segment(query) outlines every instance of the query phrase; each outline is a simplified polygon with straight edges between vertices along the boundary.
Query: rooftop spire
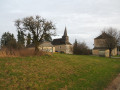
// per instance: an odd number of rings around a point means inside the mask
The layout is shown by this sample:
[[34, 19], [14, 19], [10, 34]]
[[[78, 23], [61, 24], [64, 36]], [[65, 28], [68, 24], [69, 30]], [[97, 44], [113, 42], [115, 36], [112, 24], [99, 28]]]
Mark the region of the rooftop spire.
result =
[[67, 30], [65, 26], [64, 35], [62, 36], [67, 36]]

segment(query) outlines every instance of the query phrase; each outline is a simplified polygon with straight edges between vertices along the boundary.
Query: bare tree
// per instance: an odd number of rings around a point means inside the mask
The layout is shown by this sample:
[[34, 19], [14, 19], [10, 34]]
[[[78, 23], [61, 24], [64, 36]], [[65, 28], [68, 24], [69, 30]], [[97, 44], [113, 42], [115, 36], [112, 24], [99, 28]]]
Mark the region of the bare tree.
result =
[[46, 35], [51, 35], [49, 36], [54, 35], [55, 35], [55, 25], [53, 25], [52, 21], [48, 21], [45, 19], [39, 16], [34, 16], [36, 17], [31, 16], [29, 17], [24, 18], [21, 20], [19, 19], [15, 21], [15, 25], [17, 28], [17, 30], [20, 30], [26, 32], [26, 31], [32, 35], [30, 36], [33, 36], [35, 48], [35, 52], [38, 52], [39, 51], [38, 47], [40, 42], [43, 40]]
[[104, 34], [105, 40], [104, 38], [104, 43], [107, 49], [109, 49], [109, 57], [111, 57], [111, 55], [112, 51], [115, 47], [116, 49], [120, 41], [120, 32], [118, 31], [117, 30], [117, 29], [110, 27], [111, 28], [104, 29], [102, 32], [103, 36]]
[[91, 54], [91, 50], [89, 48], [86, 44], [85, 42], [77, 42], [77, 40], [75, 40], [73, 47], [73, 54], [80, 55], [90, 55]]

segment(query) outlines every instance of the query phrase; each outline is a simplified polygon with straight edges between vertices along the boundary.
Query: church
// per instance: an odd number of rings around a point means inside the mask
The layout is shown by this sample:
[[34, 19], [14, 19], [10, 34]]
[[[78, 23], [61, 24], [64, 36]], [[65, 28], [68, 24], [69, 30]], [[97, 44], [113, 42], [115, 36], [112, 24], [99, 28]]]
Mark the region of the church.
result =
[[52, 45], [53, 44], [55, 48], [55, 52], [63, 52], [67, 54], [72, 54], [73, 52], [73, 45], [69, 42], [69, 38], [67, 34], [67, 30], [65, 26], [65, 28], [64, 33], [62, 37], [62, 38], [55, 39], [52, 41]]
[[[49, 52], [54, 52], [52, 53], [57, 52], [59, 52], [69, 54], [73, 54], [73, 45], [69, 42], [69, 38], [67, 34], [67, 30], [65, 26], [65, 28], [64, 33], [62, 37], [62, 38], [55, 39], [51, 42], [45, 41], [41, 42], [38, 48], [40, 48], [38, 49], [44, 51]], [[32, 44], [27, 47], [29, 49], [34, 49], [34, 44]]]

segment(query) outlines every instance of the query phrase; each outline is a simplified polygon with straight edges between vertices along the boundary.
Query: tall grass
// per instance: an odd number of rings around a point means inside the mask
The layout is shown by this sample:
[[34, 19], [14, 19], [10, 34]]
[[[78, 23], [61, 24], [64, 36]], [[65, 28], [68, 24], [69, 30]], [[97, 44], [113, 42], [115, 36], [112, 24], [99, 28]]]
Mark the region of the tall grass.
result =
[[4, 49], [2, 50], [0, 50], [0, 57], [14, 57], [25, 56], [23, 57], [28, 56], [36, 56], [49, 55], [53, 53], [50, 53], [41, 51], [37, 52], [37, 53], [36, 55], [34, 49], [24, 49], [16, 50], [12, 49], [14, 50]]

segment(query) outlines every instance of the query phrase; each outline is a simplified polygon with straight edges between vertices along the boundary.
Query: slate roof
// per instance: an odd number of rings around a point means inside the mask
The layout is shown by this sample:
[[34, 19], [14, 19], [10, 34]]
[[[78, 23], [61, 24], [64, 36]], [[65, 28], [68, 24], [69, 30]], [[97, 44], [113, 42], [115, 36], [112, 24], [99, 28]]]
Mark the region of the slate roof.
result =
[[104, 32], [105, 33], [103, 33], [94, 39], [104, 39], [113, 37], [109, 35]]
[[62, 38], [58, 38], [60, 39], [54, 39], [52, 43], [54, 45], [59, 45], [66, 44], [70, 44], [71, 46], [71, 43], [69, 42], [64, 42], [66, 41]]
[[72, 45], [69, 41], [67, 34], [67, 30], [65, 26], [64, 34], [63, 34], [62, 38], [54, 39], [52, 42], [53, 45], [60, 45], [65, 44], [66, 45], [67, 44]]
[[65, 26], [65, 28], [64, 35], [62, 35], [66, 37], [67, 35], [67, 30]]

